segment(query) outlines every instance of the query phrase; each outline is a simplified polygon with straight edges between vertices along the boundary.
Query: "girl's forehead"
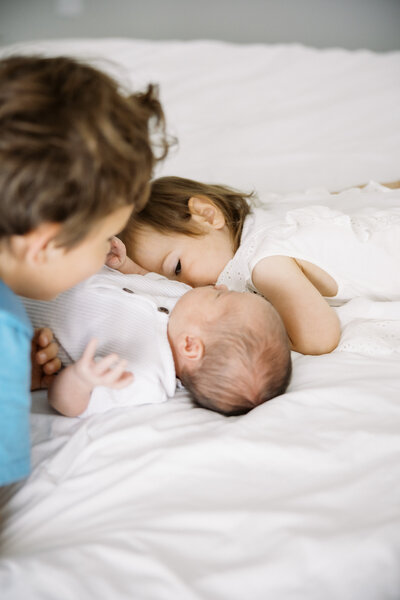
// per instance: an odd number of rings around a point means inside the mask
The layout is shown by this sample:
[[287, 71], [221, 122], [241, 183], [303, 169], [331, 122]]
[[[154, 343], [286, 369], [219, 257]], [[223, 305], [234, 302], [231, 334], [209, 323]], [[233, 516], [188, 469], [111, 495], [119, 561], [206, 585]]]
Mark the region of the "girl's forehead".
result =
[[140, 226], [137, 230], [136, 234], [137, 238], [154, 239], [156, 238], [159, 239], [174, 241], [180, 237], [185, 237], [184, 235], [174, 232], [170, 231], [166, 231], [157, 229], [151, 225], [144, 224]]
[[131, 239], [134, 247], [138, 250], [141, 248], [152, 249], [153, 251], [157, 249], [161, 249], [165, 247], [173, 241], [169, 237], [165, 232], [159, 231], [148, 225], [141, 226], [134, 231]]
[[[149, 230], [148, 239], [160, 244], [160, 246], [167, 248], [175, 248], [178, 244], [181, 249], [190, 247], [195, 246], [197, 241], [202, 238], [200, 236], [196, 237], [184, 233], [178, 232], [174, 232], [158, 231], [153, 229]], [[146, 236], [145, 231], [142, 235]]]

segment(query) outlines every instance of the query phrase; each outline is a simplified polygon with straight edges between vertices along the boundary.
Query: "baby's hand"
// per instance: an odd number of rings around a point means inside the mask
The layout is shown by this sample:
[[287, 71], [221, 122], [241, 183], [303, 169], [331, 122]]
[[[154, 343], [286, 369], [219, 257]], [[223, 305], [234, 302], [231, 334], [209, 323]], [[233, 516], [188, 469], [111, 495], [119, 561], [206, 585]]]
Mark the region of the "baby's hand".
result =
[[105, 264], [109, 267], [118, 270], [123, 266], [127, 258], [126, 253], [126, 248], [124, 243], [117, 237], [113, 236], [111, 240], [111, 245], [109, 253], [107, 254]]
[[104, 357], [97, 361], [94, 360], [95, 351], [97, 346], [97, 339], [92, 339], [88, 344], [81, 358], [72, 366], [77, 376], [86, 384], [91, 388], [98, 386], [104, 386], [116, 389], [120, 389], [125, 387], [133, 381], [133, 374], [125, 370], [128, 361], [119, 358], [117, 354], [111, 354]]
[[31, 345], [31, 391], [39, 389], [48, 388], [54, 376], [59, 370], [61, 366], [61, 362], [57, 355], [59, 349], [58, 345], [54, 340], [52, 331], [48, 327], [35, 330]]

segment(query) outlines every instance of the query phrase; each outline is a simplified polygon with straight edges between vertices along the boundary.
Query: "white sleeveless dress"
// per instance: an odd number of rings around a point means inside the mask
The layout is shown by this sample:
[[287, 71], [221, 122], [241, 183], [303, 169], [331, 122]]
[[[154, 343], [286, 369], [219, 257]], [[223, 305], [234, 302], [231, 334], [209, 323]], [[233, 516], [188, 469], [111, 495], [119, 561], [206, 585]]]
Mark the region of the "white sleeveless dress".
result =
[[309, 206], [288, 211], [283, 217], [278, 217], [266, 208], [257, 208], [245, 219], [240, 246], [232, 260], [228, 263], [218, 279], [218, 284], [225, 284], [229, 289], [239, 291], [256, 291], [252, 282], [252, 272], [256, 264], [265, 257], [277, 255], [287, 256], [313, 263], [324, 270], [335, 279], [338, 289], [337, 295], [326, 299], [333, 305], [339, 305], [355, 297], [364, 296], [376, 300], [400, 300], [400, 190], [395, 190], [398, 194], [398, 207], [382, 210], [371, 208], [360, 209], [353, 213], [348, 214], [325, 206]]

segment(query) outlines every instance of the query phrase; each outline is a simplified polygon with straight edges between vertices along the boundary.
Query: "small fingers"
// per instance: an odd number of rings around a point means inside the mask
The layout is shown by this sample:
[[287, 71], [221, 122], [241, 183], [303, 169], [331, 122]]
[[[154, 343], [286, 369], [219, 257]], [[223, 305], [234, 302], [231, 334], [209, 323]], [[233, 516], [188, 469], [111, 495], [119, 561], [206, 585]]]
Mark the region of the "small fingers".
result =
[[121, 262], [118, 256], [114, 255], [108, 255], [106, 259], [106, 265], [112, 268], [115, 268], [119, 266]]
[[121, 389], [129, 385], [134, 380], [134, 376], [131, 372], [127, 371], [125, 371], [118, 380], [111, 385], [115, 389]]
[[55, 373], [60, 370], [61, 366], [61, 360], [57, 357], [55, 357], [55, 358], [45, 363], [43, 367], [43, 372], [48, 375], [54, 374]]
[[51, 342], [51, 343], [36, 353], [36, 362], [41, 365], [48, 362], [56, 357], [59, 349], [59, 345], [55, 342]]
[[110, 369], [111, 369], [114, 364], [118, 363], [119, 359], [118, 355], [116, 353], [112, 353], [101, 359], [94, 364], [93, 371], [94, 375], [99, 376], [103, 376]]
[[94, 357], [95, 352], [97, 347], [97, 340], [96, 338], [92, 338], [87, 345], [84, 351], [80, 360], [86, 365], [86, 364], [90, 364]]
[[37, 341], [38, 345], [44, 348], [53, 341], [53, 333], [51, 329], [47, 327], [43, 327], [35, 332], [35, 335], [37, 335]]
[[113, 366], [109, 371], [104, 374], [103, 384], [107, 386], [111, 386], [118, 381], [125, 370], [127, 365], [127, 361], [123, 359]]
[[114, 236], [113, 235], [111, 242], [111, 249], [118, 255], [121, 260], [124, 260], [126, 256], [126, 248], [124, 243], [118, 237]]
[[110, 250], [106, 257], [106, 265], [112, 268], [119, 268], [124, 262], [126, 258], [126, 250], [125, 246], [121, 240], [117, 237], [113, 236], [110, 243]]
[[125, 371], [127, 364], [126, 359], [120, 359], [116, 353], [110, 354], [96, 361], [94, 359], [94, 355], [97, 345], [97, 339], [92, 339], [88, 344], [80, 360], [76, 364], [80, 363], [79, 372], [83, 376], [94, 385], [100, 385], [117, 389], [123, 388], [130, 383], [133, 379], [132, 373]]

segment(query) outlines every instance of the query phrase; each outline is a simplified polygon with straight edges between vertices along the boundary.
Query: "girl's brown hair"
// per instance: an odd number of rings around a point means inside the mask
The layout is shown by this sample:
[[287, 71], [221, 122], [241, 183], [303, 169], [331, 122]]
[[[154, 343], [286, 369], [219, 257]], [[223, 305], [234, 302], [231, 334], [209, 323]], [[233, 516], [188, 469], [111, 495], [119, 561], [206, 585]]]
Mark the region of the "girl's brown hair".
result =
[[134, 240], [134, 231], [142, 226], [149, 226], [158, 231], [165, 233], [179, 233], [192, 236], [201, 235], [203, 232], [197, 224], [191, 218], [191, 213], [189, 207], [189, 198], [194, 197], [205, 197], [212, 201], [222, 212], [231, 235], [235, 252], [239, 245], [244, 221], [251, 209], [253, 193], [245, 194], [223, 185], [207, 184], [184, 178], [169, 176], [156, 179], [151, 184], [149, 198], [145, 207], [138, 213], [132, 216], [123, 232], [119, 236], [129, 248]]
[[[64, 224], [57, 240], [60, 245], [70, 247], [82, 240], [97, 220], [125, 205], [141, 209], [147, 200], [149, 183], [155, 163], [166, 156], [168, 148], [165, 132], [164, 117], [154, 86], [149, 85], [146, 92], [129, 95], [121, 92], [116, 81], [99, 70], [66, 57], [46, 58], [31, 56], [13, 56], [0, 61], [0, 239], [29, 232], [45, 221]], [[154, 131], [158, 131], [161, 150], [158, 157], [154, 155], [150, 137]]]

